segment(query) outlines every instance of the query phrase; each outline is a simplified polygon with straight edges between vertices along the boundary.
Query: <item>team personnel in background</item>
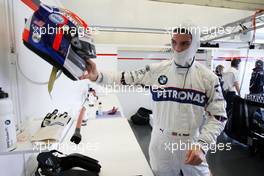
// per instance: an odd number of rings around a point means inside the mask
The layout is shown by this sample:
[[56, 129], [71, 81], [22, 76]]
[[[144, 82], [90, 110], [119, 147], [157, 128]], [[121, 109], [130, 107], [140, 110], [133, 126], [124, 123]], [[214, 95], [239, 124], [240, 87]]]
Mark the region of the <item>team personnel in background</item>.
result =
[[264, 79], [263, 62], [262, 60], [257, 60], [255, 63], [255, 68], [254, 68], [252, 73], [251, 75], [250, 84], [249, 88], [250, 94], [258, 94], [263, 93]]
[[235, 59], [231, 61], [231, 66], [227, 71], [223, 73], [223, 82], [224, 82], [223, 86], [224, 92], [224, 96], [226, 100], [226, 110], [228, 114], [232, 107], [232, 102], [233, 96], [237, 95], [236, 94], [240, 95], [239, 77], [239, 75], [238, 71], [239, 65], [241, 61], [240, 59]]
[[215, 69], [215, 73], [218, 77], [220, 85], [222, 89], [222, 93], [223, 91], [223, 83], [224, 85], [223, 76], [224, 66], [222, 65], [217, 65], [217, 67]]
[[[172, 59], [149, 65], [140, 70], [134, 71], [124, 71], [120, 73], [114, 73], [98, 71], [94, 62], [88, 60], [89, 67], [81, 79], [89, 79], [103, 85], [107, 84], [136, 85], [150, 85], [153, 102], [153, 127], [149, 149], [151, 167], [156, 176], [177, 176], [182, 172], [184, 176], [210, 176], [209, 168], [205, 158], [205, 154], [211, 145], [216, 143], [216, 138], [223, 131], [227, 119], [224, 107], [224, 102], [218, 78], [213, 72], [195, 60], [195, 55], [197, 50], [200, 45], [200, 34], [197, 28], [191, 26], [187, 27], [182, 27], [174, 29], [171, 40], [172, 48]], [[206, 123], [203, 123], [205, 113], [207, 118]], [[180, 148], [180, 144], [185, 144], [185, 148]]]

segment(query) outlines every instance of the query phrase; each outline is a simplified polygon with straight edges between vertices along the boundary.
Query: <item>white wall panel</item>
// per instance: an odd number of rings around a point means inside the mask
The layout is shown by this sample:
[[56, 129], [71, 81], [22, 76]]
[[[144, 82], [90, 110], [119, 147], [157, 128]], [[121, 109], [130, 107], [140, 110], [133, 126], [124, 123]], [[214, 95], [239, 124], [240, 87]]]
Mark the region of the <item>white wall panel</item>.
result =
[[9, 74], [8, 64], [9, 65], [7, 50], [8, 51], [9, 49], [8, 39], [6, 22], [6, 17], [5, 10], [6, 12], [5, 4], [5, 0], [0, 0], [0, 24], [2, 24], [0, 28], [0, 36], [1, 40], [0, 45], [0, 87], [3, 87], [4, 90], [10, 93], [10, 89]]

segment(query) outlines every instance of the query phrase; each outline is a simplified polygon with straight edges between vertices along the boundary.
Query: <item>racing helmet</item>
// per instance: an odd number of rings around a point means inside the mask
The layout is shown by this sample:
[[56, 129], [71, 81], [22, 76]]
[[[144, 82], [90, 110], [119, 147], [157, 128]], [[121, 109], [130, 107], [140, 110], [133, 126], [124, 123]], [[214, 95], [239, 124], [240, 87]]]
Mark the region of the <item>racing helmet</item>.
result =
[[83, 73], [87, 66], [86, 59], [96, 58], [96, 53], [95, 46], [92, 39], [90, 31], [87, 24], [82, 19], [72, 12], [68, 10], [60, 8], [49, 6], [41, 3], [37, 10], [33, 14], [29, 19], [27, 19], [23, 33], [23, 42], [25, 46], [46, 61], [59, 70], [61, 70], [68, 77], [73, 80], [78, 80]]

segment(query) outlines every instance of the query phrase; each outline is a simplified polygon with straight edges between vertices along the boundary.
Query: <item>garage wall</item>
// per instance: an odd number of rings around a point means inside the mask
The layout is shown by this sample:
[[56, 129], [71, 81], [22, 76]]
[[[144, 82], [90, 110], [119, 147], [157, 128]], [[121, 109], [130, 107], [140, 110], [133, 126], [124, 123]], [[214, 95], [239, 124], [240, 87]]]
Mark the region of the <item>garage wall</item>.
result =
[[5, 91], [10, 92], [9, 73], [8, 64], [9, 66], [8, 53], [9, 47], [8, 43], [7, 26], [5, 25], [6, 23], [6, 17], [5, 10], [6, 12], [5, 5], [5, 0], [0, 0], [0, 23], [2, 24], [0, 28], [0, 36], [1, 40], [0, 45], [0, 87], [2, 87]]

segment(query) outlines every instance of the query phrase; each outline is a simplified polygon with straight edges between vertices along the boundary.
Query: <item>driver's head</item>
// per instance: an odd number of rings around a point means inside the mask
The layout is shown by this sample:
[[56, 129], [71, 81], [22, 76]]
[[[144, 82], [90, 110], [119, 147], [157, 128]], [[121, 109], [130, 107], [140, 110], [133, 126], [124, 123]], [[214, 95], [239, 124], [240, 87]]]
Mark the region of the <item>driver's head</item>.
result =
[[191, 44], [192, 40], [192, 36], [190, 32], [188, 30], [184, 29], [177, 28], [173, 30], [173, 33], [171, 41], [172, 46], [173, 50], [177, 52], [181, 52], [189, 48]]
[[175, 28], [172, 33], [171, 44], [173, 53], [173, 57], [175, 64], [179, 66], [186, 67], [191, 66], [191, 64], [198, 49], [200, 45], [200, 32], [198, 28], [190, 25], [180, 25], [180, 27]]

